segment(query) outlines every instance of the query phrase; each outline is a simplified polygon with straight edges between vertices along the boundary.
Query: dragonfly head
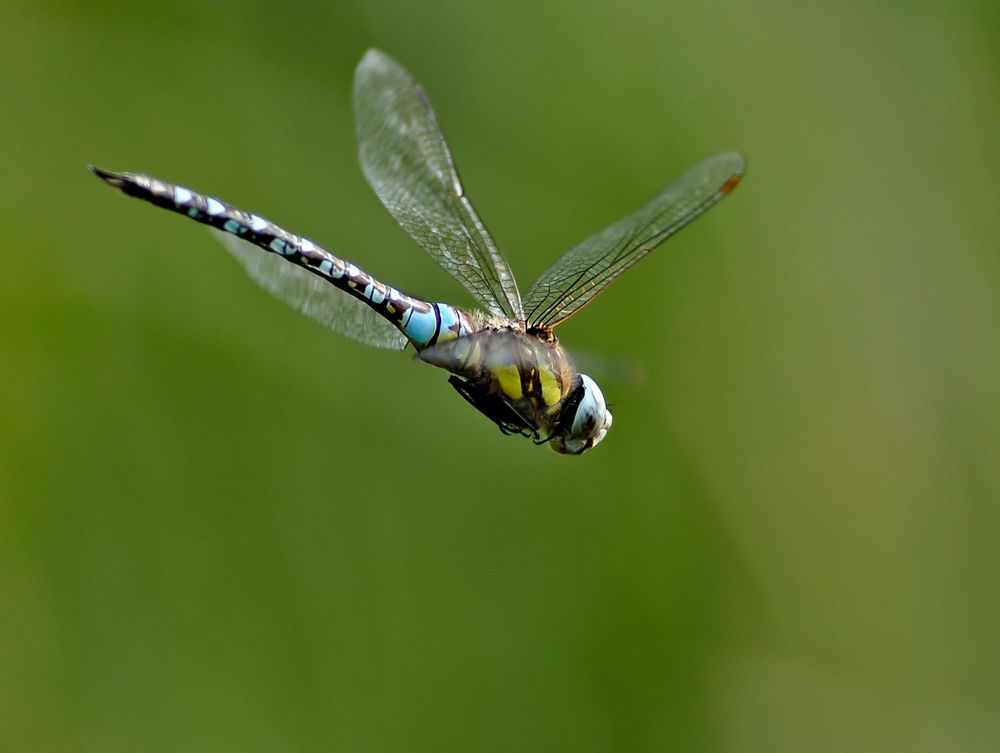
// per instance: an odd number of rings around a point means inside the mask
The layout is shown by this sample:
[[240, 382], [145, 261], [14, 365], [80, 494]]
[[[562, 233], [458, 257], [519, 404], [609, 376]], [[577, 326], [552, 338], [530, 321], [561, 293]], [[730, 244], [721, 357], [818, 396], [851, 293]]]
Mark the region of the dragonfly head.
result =
[[612, 415], [608, 409], [602, 392], [594, 380], [584, 374], [580, 374], [579, 384], [570, 392], [556, 425], [551, 443], [553, 450], [561, 454], [578, 455], [595, 446], [603, 439], [612, 424]]

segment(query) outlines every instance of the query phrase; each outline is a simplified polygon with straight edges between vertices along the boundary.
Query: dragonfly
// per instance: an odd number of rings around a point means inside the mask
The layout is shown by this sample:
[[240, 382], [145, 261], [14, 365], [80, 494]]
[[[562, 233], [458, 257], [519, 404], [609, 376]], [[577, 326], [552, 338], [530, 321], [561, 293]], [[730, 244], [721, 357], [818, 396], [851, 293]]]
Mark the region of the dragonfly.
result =
[[478, 307], [466, 308], [411, 296], [381, 281], [305, 237], [287, 231], [267, 219], [188, 188], [141, 173], [113, 172], [92, 166], [90, 171], [121, 192], [208, 225], [254, 281], [278, 298], [338, 333], [375, 347], [401, 349], [412, 345], [419, 359], [449, 372], [448, 382], [468, 402], [497, 425], [503, 434], [525, 436], [564, 455], [579, 455], [601, 443], [614, 421], [602, 391], [593, 378], [579, 371], [553, 331], [588, 305], [614, 280], [683, 227], [728, 195], [744, 175], [747, 163], [739, 153], [724, 153], [707, 159], [676, 179], [638, 210], [579, 243], [556, 260], [522, 295], [511, 269], [468, 198], [427, 93], [402, 66], [386, 54], [372, 48], [357, 65], [353, 86], [353, 102], [361, 168], [376, 195], [403, 229], [472, 295]]

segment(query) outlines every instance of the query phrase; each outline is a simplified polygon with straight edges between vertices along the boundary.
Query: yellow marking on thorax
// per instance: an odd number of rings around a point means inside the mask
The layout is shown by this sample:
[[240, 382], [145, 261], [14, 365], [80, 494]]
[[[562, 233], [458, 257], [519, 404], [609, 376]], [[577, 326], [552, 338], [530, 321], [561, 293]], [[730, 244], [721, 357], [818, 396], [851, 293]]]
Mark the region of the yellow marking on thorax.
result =
[[466, 361], [467, 365], [479, 367], [482, 360], [482, 348], [479, 342], [476, 341], [470, 354]]
[[504, 394], [511, 399], [516, 400], [521, 399], [523, 395], [520, 371], [517, 366], [512, 365], [494, 368], [492, 372]]
[[481, 359], [481, 347], [478, 341], [472, 338], [464, 337], [457, 340], [453, 347], [453, 352], [455, 363], [460, 365], [462, 368], [475, 367], [479, 366]]
[[562, 391], [560, 383], [555, 374], [547, 365], [542, 364], [538, 364], [538, 373], [541, 386], [541, 393], [546, 406], [551, 407], [558, 403], [562, 397]]

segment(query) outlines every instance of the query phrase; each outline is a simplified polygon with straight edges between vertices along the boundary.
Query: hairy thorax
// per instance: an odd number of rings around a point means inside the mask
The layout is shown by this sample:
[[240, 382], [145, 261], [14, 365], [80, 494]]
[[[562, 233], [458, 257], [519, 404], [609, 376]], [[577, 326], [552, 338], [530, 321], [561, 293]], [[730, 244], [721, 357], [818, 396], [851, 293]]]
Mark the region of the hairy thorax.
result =
[[484, 394], [501, 398], [537, 431], [546, 434], [557, 417], [562, 403], [573, 387], [575, 372], [568, 355], [550, 329], [521, 329], [502, 324], [495, 326], [488, 325], [474, 333], [423, 349], [418, 353], [421, 359], [459, 376]]

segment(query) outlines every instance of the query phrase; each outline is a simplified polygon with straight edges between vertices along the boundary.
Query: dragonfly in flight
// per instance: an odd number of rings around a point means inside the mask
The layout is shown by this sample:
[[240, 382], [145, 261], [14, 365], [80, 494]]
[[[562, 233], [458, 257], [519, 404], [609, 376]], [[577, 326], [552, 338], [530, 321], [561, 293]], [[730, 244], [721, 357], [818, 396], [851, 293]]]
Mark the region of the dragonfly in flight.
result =
[[289, 232], [266, 219], [194, 191], [148, 175], [91, 168], [98, 177], [125, 193], [210, 226], [251, 277], [275, 296], [337, 332], [376, 347], [401, 349], [410, 343], [421, 360], [449, 371], [449, 384], [505, 433], [523, 435], [562, 454], [579, 455], [600, 443], [613, 423], [602, 390], [590, 376], [577, 371], [553, 330], [581, 310], [622, 273], [733, 190], [745, 172], [745, 158], [734, 152], [711, 157], [683, 174], [637, 211], [582, 241], [559, 258], [522, 295], [507, 262], [477, 214], [464, 189], [427, 94], [405, 69], [382, 51], [368, 50], [355, 71], [353, 97], [360, 161], [365, 176], [383, 204], [409, 235], [474, 297], [479, 310], [435, 303], [402, 293], [308, 239]]

